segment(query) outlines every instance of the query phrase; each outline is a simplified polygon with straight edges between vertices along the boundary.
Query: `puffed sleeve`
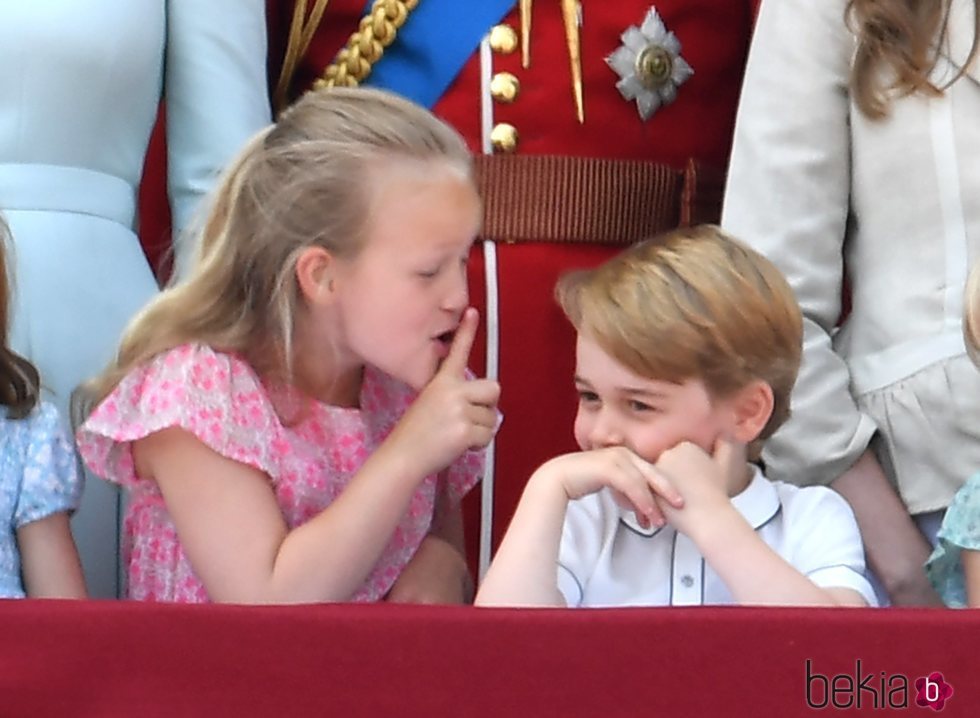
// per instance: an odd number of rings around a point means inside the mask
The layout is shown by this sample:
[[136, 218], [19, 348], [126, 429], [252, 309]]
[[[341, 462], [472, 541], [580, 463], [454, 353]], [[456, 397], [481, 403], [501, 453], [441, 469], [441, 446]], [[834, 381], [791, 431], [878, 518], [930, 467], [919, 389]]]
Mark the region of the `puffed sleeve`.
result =
[[28, 420], [26, 445], [21, 485], [13, 518], [13, 525], [18, 528], [56, 513], [71, 511], [77, 508], [82, 488], [82, 481], [73, 447], [67, 436], [56, 408], [49, 403], [41, 403]]
[[799, 484], [830, 483], [846, 470], [866, 448], [876, 428], [871, 418], [859, 411], [849, 389], [850, 379], [847, 367], [832, 347], [831, 334], [841, 313], [844, 241], [847, 233], [851, 175], [848, 79], [854, 40], [844, 25], [845, 0], [763, 0], [749, 57], [739, 109], [722, 218], [723, 227], [770, 258], [782, 270], [797, 295], [804, 317], [804, 358], [792, 399], [792, 418], [767, 445], [765, 455], [768, 476]]
[[[252, 135], [271, 121], [266, 76], [267, 41], [264, 0], [168, 0], [165, 84], [168, 160], [168, 183], [175, 234], [186, 228], [201, 199], [211, 188], [217, 175]], [[190, 258], [191, 248], [178, 241], [176, 245], [178, 273]]]
[[109, 481], [131, 487], [140, 480], [135, 471], [131, 448], [132, 442], [164, 429], [175, 427], [190, 433], [218, 454], [253, 467], [276, 479], [280, 474], [280, 464], [276, 457], [283, 453], [283, 428], [262, 384], [245, 360], [199, 345], [182, 345], [166, 352], [130, 372], [110, 394], [98, 405], [79, 430], [77, 437], [78, 451], [93, 473]]

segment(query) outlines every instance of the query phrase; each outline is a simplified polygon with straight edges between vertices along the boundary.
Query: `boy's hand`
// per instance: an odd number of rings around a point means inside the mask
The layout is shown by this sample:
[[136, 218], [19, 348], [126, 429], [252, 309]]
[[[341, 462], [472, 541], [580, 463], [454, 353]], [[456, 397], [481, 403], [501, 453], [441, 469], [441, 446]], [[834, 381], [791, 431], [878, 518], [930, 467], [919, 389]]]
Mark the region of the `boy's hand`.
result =
[[557, 477], [570, 501], [596, 492], [605, 487], [611, 488], [618, 504], [626, 509], [633, 510], [641, 526], [662, 526], [665, 521], [661, 506], [671, 506], [679, 508], [683, 505], [683, 499], [667, 477], [656, 471], [652, 465], [625, 447], [618, 446], [563, 455], [547, 462], [535, 473], [545, 473]]
[[496, 433], [498, 420], [497, 407], [500, 391], [498, 382], [486, 379], [469, 379], [466, 374], [468, 358], [474, 340], [479, 319], [476, 309], [468, 308], [461, 318], [448, 354], [435, 374], [397, 425], [390, 438], [418, 459], [423, 468], [423, 476], [438, 472], [448, 466], [467, 450], [486, 446]]
[[707, 527], [722, 512], [734, 510], [728, 494], [728, 487], [738, 485], [743, 480], [747, 467], [745, 445], [726, 439], [720, 439], [715, 443], [714, 453], [710, 455], [697, 445], [690, 442], [683, 442], [661, 454], [654, 466], [657, 472], [662, 474], [679, 490], [684, 502], [683, 508], [676, 509], [664, 504], [663, 509], [667, 521], [679, 531], [693, 538], [699, 529]]

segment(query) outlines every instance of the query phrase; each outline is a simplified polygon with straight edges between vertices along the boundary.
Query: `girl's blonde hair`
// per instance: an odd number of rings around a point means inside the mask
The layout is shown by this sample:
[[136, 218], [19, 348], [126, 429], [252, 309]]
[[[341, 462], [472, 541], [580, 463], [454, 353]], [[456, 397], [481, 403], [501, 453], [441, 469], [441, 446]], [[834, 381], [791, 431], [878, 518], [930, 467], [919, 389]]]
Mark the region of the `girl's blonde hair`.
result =
[[[849, 0], [845, 13], [847, 23], [856, 34], [858, 42], [851, 73], [851, 91], [860, 110], [869, 118], [880, 119], [887, 115], [891, 93], [897, 92], [899, 96], [921, 93], [930, 96], [937, 96], [963, 75], [971, 61], [977, 57], [980, 38], [980, 0], [974, 0], [975, 27], [972, 46], [967, 59], [954, 77], [939, 88], [929, 78], [947, 35], [951, 0]], [[882, 70], [887, 72], [888, 80], [883, 80]]]
[[668, 232], [630, 247], [597, 268], [563, 275], [556, 286], [556, 298], [576, 330], [589, 336], [613, 358], [639, 376], [662, 381], [681, 382], [690, 379], [702, 380], [713, 399], [726, 398], [755, 380], [763, 380], [773, 389], [774, 409], [757, 442], [767, 439], [790, 415], [790, 395], [798, 373], [802, 348], [802, 315], [794, 295], [780, 271], [763, 256], [727, 236], [717, 226], [705, 225]]
[[10, 237], [9, 230], [4, 220], [0, 216], [0, 405], [5, 406], [7, 417], [15, 419], [23, 418], [29, 414], [39, 400], [40, 382], [38, 371], [31, 362], [11, 350], [8, 345], [9, 320], [12, 282], [8, 270], [6, 258]]
[[975, 365], [980, 369], [980, 261], [973, 266], [968, 278], [965, 291], [963, 331], [967, 353]]
[[167, 350], [184, 343], [203, 343], [220, 351], [240, 353], [261, 374], [289, 380], [292, 375], [293, 326], [300, 298], [295, 271], [298, 256], [309, 246], [320, 246], [339, 258], [355, 257], [366, 239], [370, 210], [385, 211], [372, 206], [372, 185], [391, 162], [441, 162], [469, 179], [473, 161], [462, 137], [423, 108], [390, 93], [364, 88], [332, 88], [309, 92], [281, 114], [277, 122], [252, 138], [219, 182], [197, 236], [197, 254], [186, 280], [173, 284], [142, 309], [125, 331], [117, 356], [104, 373], [86, 385], [81, 412], [103, 399], [132, 368]]

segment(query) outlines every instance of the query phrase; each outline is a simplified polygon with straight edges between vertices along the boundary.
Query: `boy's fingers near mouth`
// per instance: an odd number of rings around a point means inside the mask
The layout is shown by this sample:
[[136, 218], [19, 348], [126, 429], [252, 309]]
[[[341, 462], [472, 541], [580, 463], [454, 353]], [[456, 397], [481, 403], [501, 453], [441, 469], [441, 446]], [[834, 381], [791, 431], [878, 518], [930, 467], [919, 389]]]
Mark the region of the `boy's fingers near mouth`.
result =
[[716, 440], [712, 457], [716, 465], [723, 471], [725, 476], [731, 476], [736, 473], [743, 470], [747, 460], [746, 445], [728, 436], [722, 436]]
[[661, 498], [674, 508], [681, 508], [684, 503], [684, 499], [675, 486], [668, 475], [640, 457], [635, 456], [634, 460], [649, 485], [656, 495]]

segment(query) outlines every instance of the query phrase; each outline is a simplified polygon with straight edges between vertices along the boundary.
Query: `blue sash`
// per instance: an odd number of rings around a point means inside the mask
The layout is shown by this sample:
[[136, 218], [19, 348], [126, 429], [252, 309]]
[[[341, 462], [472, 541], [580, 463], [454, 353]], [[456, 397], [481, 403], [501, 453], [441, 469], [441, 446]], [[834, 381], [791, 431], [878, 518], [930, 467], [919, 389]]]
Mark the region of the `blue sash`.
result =
[[382, 57], [374, 66], [364, 85], [391, 90], [429, 108], [437, 102], [478, 47], [485, 34], [515, 6], [515, 0], [419, 0], [418, 6], [411, 12], [393, 44], [386, 49]]

